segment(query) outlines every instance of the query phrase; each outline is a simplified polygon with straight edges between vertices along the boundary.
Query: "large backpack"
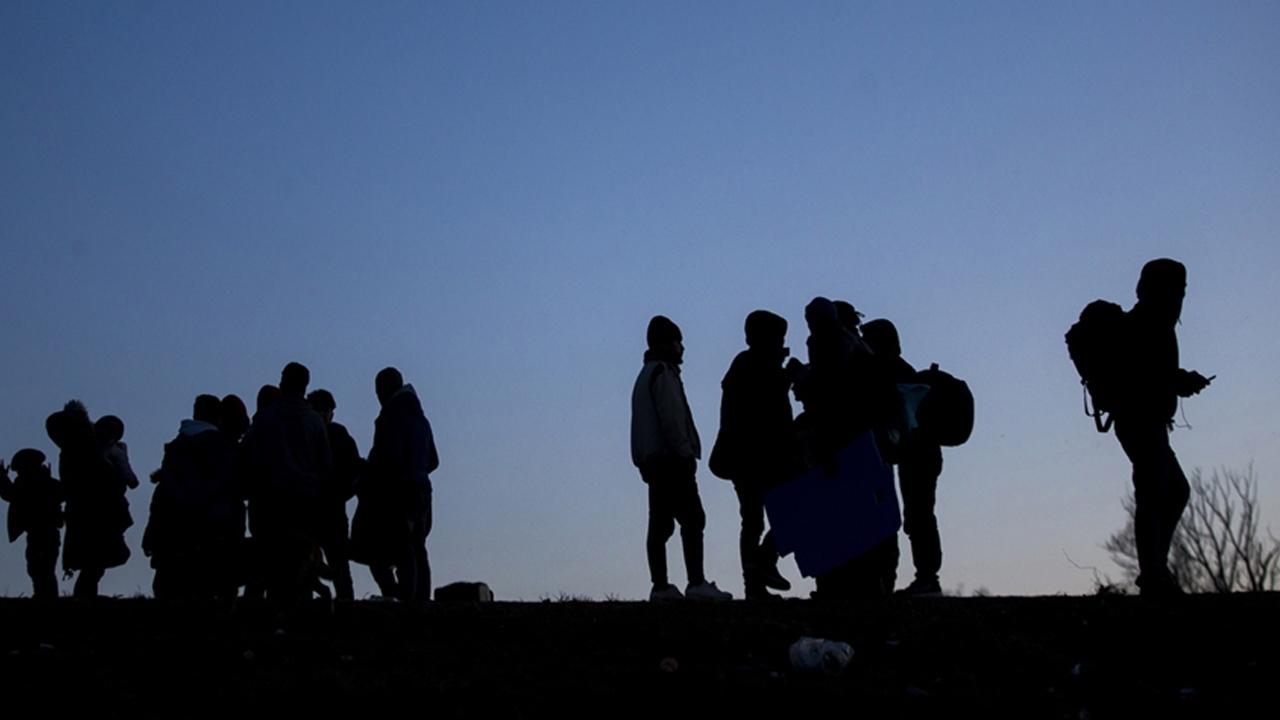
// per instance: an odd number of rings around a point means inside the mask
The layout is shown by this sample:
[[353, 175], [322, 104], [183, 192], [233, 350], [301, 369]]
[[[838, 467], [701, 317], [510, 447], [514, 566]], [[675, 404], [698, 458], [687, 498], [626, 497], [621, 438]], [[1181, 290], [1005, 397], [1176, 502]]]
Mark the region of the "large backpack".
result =
[[[1118, 304], [1097, 299], [1084, 307], [1079, 319], [1064, 335], [1070, 357], [1080, 375], [1085, 394], [1085, 413], [1094, 419], [1096, 429], [1103, 434], [1110, 429], [1123, 381], [1122, 345], [1125, 340], [1126, 313]], [[1088, 405], [1092, 398], [1092, 410]]]
[[916, 412], [917, 430], [924, 438], [944, 446], [958, 446], [966, 443], [972, 433], [974, 422], [974, 398], [966, 382], [940, 370], [938, 364], [934, 363], [926, 370], [918, 371], [915, 382], [929, 386], [929, 391], [920, 402]]

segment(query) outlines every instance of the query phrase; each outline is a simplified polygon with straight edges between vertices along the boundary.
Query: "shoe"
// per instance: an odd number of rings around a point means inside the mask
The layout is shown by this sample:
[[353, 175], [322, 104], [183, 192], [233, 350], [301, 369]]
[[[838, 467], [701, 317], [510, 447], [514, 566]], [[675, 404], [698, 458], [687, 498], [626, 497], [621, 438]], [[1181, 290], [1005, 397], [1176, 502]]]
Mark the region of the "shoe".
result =
[[654, 586], [649, 597], [650, 602], [657, 602], [678, 601], [684, 598], [679, 589], [670, 583], [663, 586]]
[[699, 584], [690, 584], [686, 587], [685, 596], [691, 600], [724, 601], [731, 600], [732, 596], [730, 593], [720, 590], [714, 582], [705, 581]]
[[1151, 598], [1167, 598], [1184, 596], [1185, 592], [1178, 583], [1171, 575], [1157, 575], [1149, 579], [1141, 576], [1136, 581], [1140, 596]]
[[906, 587], [899, 590], [893, 593], [898, 596], [919, 597], [941, 597], [943, 593], [938, 580], [934, 579], [925, 579], [917, 578]]
[[745, 599], [749, 601], [780, 601], [784, 598], [781, 596], [770, 593], [765, 587], [758, 588], [750, 588], [745, 591]]
[[774, 566], [766, 566], [760, 570], [760, 580], [765, 587], [783, 592], [791, 590], [791, 584], [785, 577], [781, 575], [775, 564]]

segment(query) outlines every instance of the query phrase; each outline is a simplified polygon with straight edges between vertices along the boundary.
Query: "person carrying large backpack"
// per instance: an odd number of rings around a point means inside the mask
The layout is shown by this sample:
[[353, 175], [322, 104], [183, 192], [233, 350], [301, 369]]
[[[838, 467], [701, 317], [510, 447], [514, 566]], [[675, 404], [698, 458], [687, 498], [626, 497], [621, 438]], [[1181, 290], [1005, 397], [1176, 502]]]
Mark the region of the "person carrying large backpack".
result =
[[[1190, 397], [1205, 389], [1213, 378], [1180, 368], [1176, 331], [1186, 291], [1186, 267], [1177, 261], [1165, 258], [1149, 261], [1143, 268], [1136, 288], [1137, 302], [1121, 319], [1113, 320], [1120, 328], [1113, 347], [1091, 352], [1079, 338], [1078, 327], [1086, 322], [1085, 316], [1068, 335], [1068, 346], [1098, 409], [1109, 411], [1119, 443], [1132, 464], [1135, 499], [1135, 535], [1139, 564], [1138, 586], [1142, 595], [1155, 596], [1177, 595], [1182, 592], [1166, 564], [1174, 533], [1190, 496], [1189, 484], [1168, 439], [1180, 397]], [[1099, 358], [1082, 364], [1081, 358]], [[1105, 431], [1106, 425], [1099, 422], [1098, 429]]]
[[[939, 577], [942, 560], [942, 548], [935, 509], [937, 485], [943, 464], [940, 442], [926, 433], [917, 431], [905, 438], [898, 451], [897, 471], [903, 510], [903, 528], [910, 542], [915, 573], [913, 581], [897, 593], [914, 596], [936, 596], [942, 593]], [[902, 384], [921, 383], [920, 374], [902, 357], [898, 332], [893, 323], [886, 319], [875, 319], [863, 325], [863, 336], [881, 361], [887, 364], [896, 382]]]

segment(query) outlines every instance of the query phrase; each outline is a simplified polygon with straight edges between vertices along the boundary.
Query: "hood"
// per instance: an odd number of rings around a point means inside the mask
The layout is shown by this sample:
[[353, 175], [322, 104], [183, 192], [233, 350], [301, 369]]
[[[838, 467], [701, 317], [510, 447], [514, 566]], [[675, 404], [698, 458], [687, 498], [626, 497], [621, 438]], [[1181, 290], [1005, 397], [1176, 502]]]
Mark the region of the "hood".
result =
[[179, 434], [185, 436], [192, 436], [211, 431], [217, 431], [217, 427], [211, 423], [189, 419], [184, 419], [180, 425]]

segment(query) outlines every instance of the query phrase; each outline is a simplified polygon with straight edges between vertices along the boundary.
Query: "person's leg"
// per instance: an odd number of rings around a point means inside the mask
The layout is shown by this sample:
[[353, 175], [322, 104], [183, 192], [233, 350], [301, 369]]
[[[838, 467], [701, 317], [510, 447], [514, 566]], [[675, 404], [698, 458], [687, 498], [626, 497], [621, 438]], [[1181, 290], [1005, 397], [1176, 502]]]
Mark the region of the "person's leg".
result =
[[1176, 525], [1186, 502], [1187, 492], [1182, 489], [1186, 481], [1168, 443], [1168, 430], [1162, 423], [1149, 421], [1127, 422], [1121, 419], [1115, 422], [1116, 435], [1133, 466], [1132, 478], [1135, 498], [1134, 529], [1139, 568], [1138, 586], [1148, 591], [1158, 591], [1172, 582], [1167, 564], [1169, 548]]
[[674, 532], [675, 526], [670, 475], [657, 469], [641, 470], [648, 485], [648, 520], [646, 540], [646, 549], [652, 584], [655, 589], [664, 588], [670, 584], [669, 579], [666, 552], [666, 544]]
[[703, 538], [706, 518], [697, 487], [692, 461], [688, 461], [689, 468], [682, 468], [679, 475], [674, 476], [675, 493], [674, 502], [675, 518], [680, 525], [682, 546], [689, 585], [696, 586], [705, 583]]
[[941, 469], [941, 453], [936, 447], [915, 451], [904, 458], [899, 466], [899, 482], [902, 494], [903, 514], [903, 528], [909, 539], [915, 571], [915, 580], [922, 584], [937, 584], [942, 558], [940, 538], [935, 511], [937, 482]]
[[372, 564], [370, 568], [371, 575], [378, 586], [381, 596], [385, 598], [399, 598], [399, 591], [395, 575], [391, 565], [384, 564]]
[[418, 500], [417, 515], [411, 528], [412, 546], [415, 571], [415, 586], [414, 599], [420, 602], [431, 601], [432, 582], [428, 551], [425, 543], [432, 527], [432, 496], [430, 488], [420, 493]]
[[53, 599], [59, 597], [56, 573], [56, 567], [58, 555], [58, 537], [55, 529], [50, 537], [29, 537], [26, 552], [27, 570], [33, 584], [33, 599]]
[[82, 568], [78, 574], [73, 591], [73, 596], [79, 598], [97, 598], [98, 594], [99, 584], [105, 573], [105, 569], [101, 568]]
[[761, 548], [760, 539], [764, 529], [763, 499], [758, 484], [745, 481], [737, 481], [733, 485], [738, 498], [741, 524], [739, 539], [739, 551], [745, 591], [748, 597], [766, 592], [761, 573]]
[[332, 511], [332, 525], [322, 549], [326, 563], [329, 567], [333, 577], [335, 599], [349, 601], [354, 599], [353, 585], [349, 561], [348, 521], [344, 508], [338, 507]]
[[1162, 494], [1161, 509], [1161, 523], [1158, 554], [1167, 560], [1178, 525], [1188, 503], [1190, 495], [1190, 485], [1173, 450], [1168, 448], [1166, 470], [1164, 475], [1166, 483]]

